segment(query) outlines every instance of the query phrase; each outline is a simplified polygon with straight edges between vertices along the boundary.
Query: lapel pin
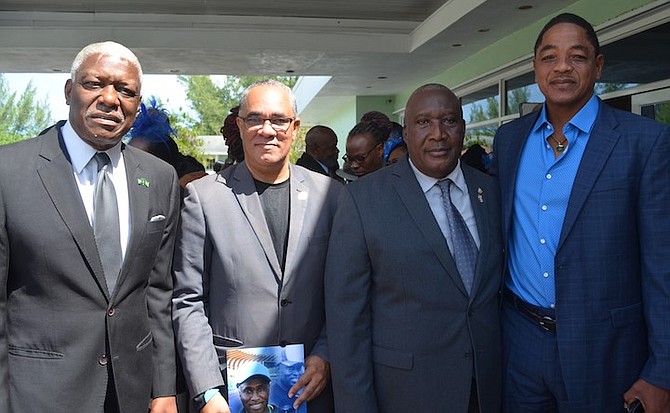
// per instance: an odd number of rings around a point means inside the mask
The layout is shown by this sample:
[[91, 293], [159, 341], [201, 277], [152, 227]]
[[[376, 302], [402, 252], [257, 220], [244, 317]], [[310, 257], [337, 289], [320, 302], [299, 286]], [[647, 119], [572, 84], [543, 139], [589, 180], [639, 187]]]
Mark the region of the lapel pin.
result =
[[148, 179], [144, 178], [138, 178], [137, 180], [137, 184], [148, 188], [150, 184], [150, 182]]
[[484, 202], [483, 197], [483, 191], [480, 186], [479, 188], [478, 186], [477, 193], [478, 194], [477, 197], [479, 202], [482, 203]]

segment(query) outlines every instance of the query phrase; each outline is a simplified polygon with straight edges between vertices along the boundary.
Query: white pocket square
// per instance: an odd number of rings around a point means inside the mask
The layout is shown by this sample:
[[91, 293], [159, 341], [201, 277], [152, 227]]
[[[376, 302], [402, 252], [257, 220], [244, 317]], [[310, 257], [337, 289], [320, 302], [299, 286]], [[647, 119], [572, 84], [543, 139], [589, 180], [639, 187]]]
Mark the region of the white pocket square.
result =
[[155, 222], [164, 220], [167, 218], [163, 215], [157, 215], [150, 218], [150, 222]]

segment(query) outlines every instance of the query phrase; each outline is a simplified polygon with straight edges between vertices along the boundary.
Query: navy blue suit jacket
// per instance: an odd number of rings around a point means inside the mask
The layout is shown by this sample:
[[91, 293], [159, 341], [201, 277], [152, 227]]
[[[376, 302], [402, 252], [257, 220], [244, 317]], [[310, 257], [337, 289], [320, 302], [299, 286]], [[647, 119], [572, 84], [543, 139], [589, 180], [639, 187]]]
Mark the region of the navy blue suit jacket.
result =
[[[614, 109], [602, 103], [574, 182], [555, 258], [557, 337], [561, 365], [570, 404], [577, 411], [615, 411], [621, 407], [623, 393], [640, 377], [660, 387], [670, 388], [670, 199], [670, 128], [646, 118]], [[507, 246], [511, 231], [514, 190], [521, 150], [539, 114], [534, 112], [500, 128], [494, 142], [494, 172], [499, 175], [503, 213], [503, 234]]]

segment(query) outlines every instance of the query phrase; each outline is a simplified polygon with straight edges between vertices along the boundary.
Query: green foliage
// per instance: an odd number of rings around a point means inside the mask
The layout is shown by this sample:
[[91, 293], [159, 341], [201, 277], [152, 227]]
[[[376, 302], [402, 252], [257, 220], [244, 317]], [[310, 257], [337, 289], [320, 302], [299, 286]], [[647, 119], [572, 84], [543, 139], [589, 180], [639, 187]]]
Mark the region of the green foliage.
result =
[[305, 149], [305, 136], [308, 128], [301, 127], [298, 131], [290, 149], [289, 156], [290, 162], [295, 164], [302, 155]]
[[[217, 85], [210, 76], [188, 76], [180, 75], [177, 80], [187, 88], [187, 97], [197, 115], [192, 126], [192, 131], [197, 135], [217, 135], [230, 109], [238, 105], [240, 97], [245, 88], [257, 81], [269, 78], [264, 76], [226, 76], [225, 81], [222, 85]], [[280, 76], [271, 78], [281, 82], [292, 88], [298, 77], [289, 77]]]
[[18, 141], [35, 136], [52, 123], [50, 110], [46, 100], [38, 100], [36, 88], [29, 82], [22, 95], [17, 97], [16, 93], [10, 93], [4, 76], [0, 73], [0, 145]]

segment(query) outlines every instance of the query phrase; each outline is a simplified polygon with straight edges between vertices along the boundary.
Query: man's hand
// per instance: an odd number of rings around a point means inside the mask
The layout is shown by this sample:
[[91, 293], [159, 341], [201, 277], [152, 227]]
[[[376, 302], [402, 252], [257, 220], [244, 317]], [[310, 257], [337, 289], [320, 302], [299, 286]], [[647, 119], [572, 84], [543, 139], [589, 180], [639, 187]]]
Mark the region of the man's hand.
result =
[[293, 408], [297, 410], [301, 404], [312, 400], [321, 393], [330, 379], [330, 368], [329, 363], [318, 356], [310, 355], [305, 360], [305, 371], [294, 385], [289, 390], [288, 397], [293, 398], [300, 389], [304, 387], [303, 391], [293, 404]]
[[209, 401], [201, 410], [201, 413], [231, 413], [228, 405], [224, 397], [220, 394], [215, 394]]
[[176, 397], [174, 396], [168, 396], [164, 397], [159, 397], [152, 399], [150, 407], [150, 413], [176, 413], [179, 411], [177, 410]]
[[639, 399], [646, 413], [666, 413], [670, 412], [670, 391], [656, 386], [642, 379], [638, 379], [623, 396], [626, 407], [636, 399]]

